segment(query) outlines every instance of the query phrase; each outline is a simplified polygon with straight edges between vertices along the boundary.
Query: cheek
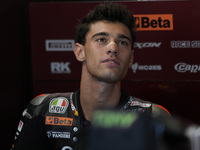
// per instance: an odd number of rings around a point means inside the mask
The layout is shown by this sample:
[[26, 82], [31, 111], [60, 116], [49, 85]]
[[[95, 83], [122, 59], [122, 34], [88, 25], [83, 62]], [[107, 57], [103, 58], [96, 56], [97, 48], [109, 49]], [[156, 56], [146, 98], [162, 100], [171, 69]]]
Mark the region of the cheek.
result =
[[103, 55], [103, 50], [104, 52], [103, 47], [99, 47], [96, 45], [91, 45], [93, 44], [89, 45], [90, 46], [86, 47], [85, 55], [86, 53], [86, 62], [87, 60], [89, 64], [90, 62], [93, 63], [100, 61], [100, 59]]
[[87, 66], [91, 68], [92, 67], [93, 68], [97, 65], [98, 59], [97, 55], [98, 56], [98, 54], [97, 54], [93, 51], [87, 51], [86, 54], [86, 62]]

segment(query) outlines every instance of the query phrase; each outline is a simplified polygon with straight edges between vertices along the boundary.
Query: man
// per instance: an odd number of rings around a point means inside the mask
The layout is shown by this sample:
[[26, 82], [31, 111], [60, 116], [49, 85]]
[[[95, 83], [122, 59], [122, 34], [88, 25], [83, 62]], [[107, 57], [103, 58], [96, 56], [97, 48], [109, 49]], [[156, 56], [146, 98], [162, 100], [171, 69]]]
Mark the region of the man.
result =
[[131, 96], [121, 90], [120, 85], [121, 81], [125, 76], [128, 70], [131, 66], [133, 62], [133, 46], [135, 39], [135, 21], [131, 12], [126, 9], [125, 7], [118, 4], [108, 3], [98, 5], [93, 11], [84, 17], [77, 28], [76, 38], [78, 38], [74, 48], [74, 53], [78, 61], [82, 62], [82, 70], [80, 90], [70, 93], [42, 94], [31, 101], [29, 106], [23, 112], [18, 128], [13, 146], [13, 149], [28, 150], [35, 149], [39, 150], [44, 149], [74, 150], [78, 148], [78, 143], [82, 140], [80, 135], [91, 123], [93, 114], [96, 109], [103, 108], [115, 108], [127, 111], [146, 112], [153, 115], [158, 115], [161, 117], [170, 117], [169, 113], [163, 109], [160, 105], [156, 105]]

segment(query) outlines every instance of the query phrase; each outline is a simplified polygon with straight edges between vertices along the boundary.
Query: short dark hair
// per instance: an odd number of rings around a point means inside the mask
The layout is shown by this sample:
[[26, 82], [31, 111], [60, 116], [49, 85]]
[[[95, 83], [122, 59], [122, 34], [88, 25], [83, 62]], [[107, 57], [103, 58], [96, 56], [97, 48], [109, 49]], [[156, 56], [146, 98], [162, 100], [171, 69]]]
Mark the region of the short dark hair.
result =
[[132, 49], [136, 38], [136, 22], [134, 17], [133, 16], [133, 15], [125, 6], [118, 3], [115, 3], [107, 2], [105, 3], [99, 4], [99, 5], [95, 7], [95, 9], [91, 11], [84, 17], [82, 19], [77, 27], [76, 34], [76, 41], [81, 44], [84, 45], [86, 42], [86, 36], [90, 29], [90, 25], [93, 23], [100, 21], [118, 22], [122, 23], [127, 26], [130, 32], [132, 40]]

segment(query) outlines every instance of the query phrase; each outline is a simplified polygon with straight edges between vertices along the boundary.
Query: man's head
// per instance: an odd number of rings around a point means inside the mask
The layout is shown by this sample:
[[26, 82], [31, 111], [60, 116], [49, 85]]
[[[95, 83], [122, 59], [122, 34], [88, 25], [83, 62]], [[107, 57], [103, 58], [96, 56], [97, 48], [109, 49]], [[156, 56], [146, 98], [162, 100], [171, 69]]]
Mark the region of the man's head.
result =
[[111, 83], [117, 83], [121, 81], [125, 76], [128, 70], [131, 66], [133, 62], [133, 52], [132, 50], [135, 39], [135, 33], [133, 29], [135, 26], [135, 21], [131, 12], [124, 7], [118, 4], [108, 3], [98, 5], [98, 6], [85, 17], [83, 19], [81, 23], [78, 27], [77, 34], [77, 41], [74, 48], [74, 52], [76, 57], [78, 61], [83, 62], [82, 69], [82, 78], [84, 75], [84, 80], [87, 78], [93, 79], [104, 82]]
[[83, 45], [86, 43], [86, 36], [90, 29], [91, 25], [92, 24], [99, 21], [118, 22], [122, 23], [126, 26], [127, 26], [130, 32], [132, 40], [132, 50], [135, 41], [136, 31], [136, 27], [135, 20], [132, 14], [125, 6], [115, 3], [104, 3], [99, 5], [95, 8], [95, 9], [89, 12], [81, 21], [77, 28], [76, 37], [77, 42]]

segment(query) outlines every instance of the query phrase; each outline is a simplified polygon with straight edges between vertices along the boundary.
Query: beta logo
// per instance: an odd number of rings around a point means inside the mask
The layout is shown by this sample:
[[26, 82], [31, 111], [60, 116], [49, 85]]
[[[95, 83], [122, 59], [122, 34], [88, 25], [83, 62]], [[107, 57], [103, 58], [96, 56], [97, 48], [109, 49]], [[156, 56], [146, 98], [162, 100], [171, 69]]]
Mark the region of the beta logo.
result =
[[53, 125], [68, 126], [72, 126], [73, 120], [73, 118], [61, 117], [50, 116], [46, 116], [45, 124], [48, 125]]
[[140, 31], [150, 31], [154, 30], [152, 31], [167, 30], [173, 30], [173, 14], [141, 14], [143, 15], [137, 14], [139, 15], [134, 15], [134, 16], [136, 19], [137, 30]]
[[67, 98], [63, 97], [58, 97], [53, 99], [52, 99], [50, 103], [49, 104], [49, 112], [51, 113], [55, 113], [64, 114], [69, 104], [69, 100], [68, 102]]

